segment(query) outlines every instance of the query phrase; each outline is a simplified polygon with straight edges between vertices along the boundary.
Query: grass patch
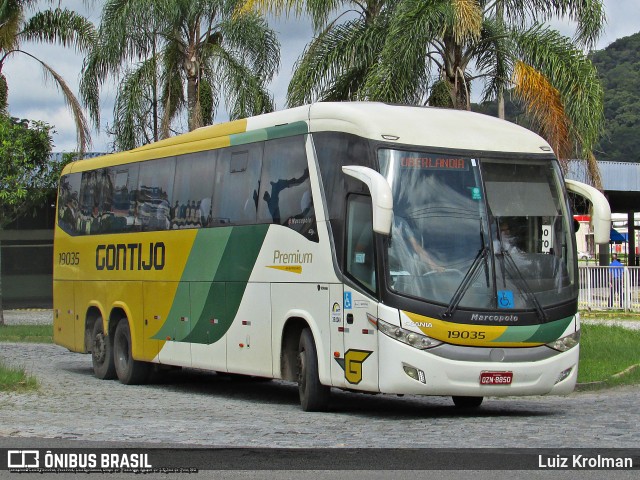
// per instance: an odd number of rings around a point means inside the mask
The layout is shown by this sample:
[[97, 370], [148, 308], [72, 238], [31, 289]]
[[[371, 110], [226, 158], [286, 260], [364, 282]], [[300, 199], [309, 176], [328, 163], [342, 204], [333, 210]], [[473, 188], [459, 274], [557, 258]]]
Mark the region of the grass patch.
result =
[[7, 325], [3, 326], [0, 326], [0, 342], [18, 342], [41, 343], [52, 343], [53, 329], [53, 325]]
[[579, 389], [584, 390], [595, 389], [640, 383], [640, 367], [630, 368], [640, 363], [640, 330], [632, 330], [617, 326], [582, 324], [582, 332], [580, 344], [580, 360], [578, 377]]
[[640, 321], [640, 314], [631, 312], [626, 312], [621, 310], [617, 310], [612, 311], [608, 310], [609, 311], [580, 311], [580, 315], [581, 319], [592, 319], [615, 320], [636, 321]]
[[0, 361], [0, 392], [21, 392], [33, 390], [37, 390], [38, 386], [36, 378], [26, 373], [24, 369], [9, 367]]

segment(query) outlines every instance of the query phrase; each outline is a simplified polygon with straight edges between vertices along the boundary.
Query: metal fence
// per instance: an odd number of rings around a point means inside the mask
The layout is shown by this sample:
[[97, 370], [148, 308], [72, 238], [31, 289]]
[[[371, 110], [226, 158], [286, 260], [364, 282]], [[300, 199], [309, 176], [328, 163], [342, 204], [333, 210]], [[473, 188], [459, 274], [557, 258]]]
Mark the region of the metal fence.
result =
[[611, 267], [591, 266], [579, 267], [580, 286], [579, 299], [579, 310], [622, 310], [636, 312], [640, 312], [640, 267], [619, 267], [615, 272]]

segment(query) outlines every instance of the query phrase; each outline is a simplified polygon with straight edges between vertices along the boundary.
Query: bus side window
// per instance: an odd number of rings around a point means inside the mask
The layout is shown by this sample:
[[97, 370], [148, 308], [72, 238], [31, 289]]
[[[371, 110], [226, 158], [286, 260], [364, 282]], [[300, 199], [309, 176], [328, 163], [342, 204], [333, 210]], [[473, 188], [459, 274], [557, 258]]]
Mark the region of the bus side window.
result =
[[169, 203], [172, 198], [173, 182], [175, 171], [175, 157], [140, 163], [136, 210], [136, 224], [144, 231], [166, 230], [170, 228], [170, 207]]
[[116, 167], [109, 167], [110, 173], [113, 183], [113, 195], [111, 205], [111, 215], [109, 219], [109, 225], [105, 233], [117, 233], [131, 231], [134, 227], [135, 220], [134, 215], [136, 203], [136, 195], [139, 164], [135, 163]]
[[313, 241], [318, 241], [313, 201], [311, 191], [304, 136], [296, 136], [271, 140], [265, 142], [261, 183], [261, 188], [258, 199], [258, 223], [271, 223], [287, 226]]
[[361, 283], [372, 292], [376, 291], [374, 237], [372, 223], [372, 212], [371, 201], [369, 197], [360, 195], [353, 195], [348, 198], [347, 217], [347, 237], [346, 270], [350, 275]]
[[76, 173], [63, 176], [60, 182], [58, 197], [58, 225], [66, 232], [72, 235], [77, 234], [78, 222], [80, 217], [79, 212], [79, 194], [82, 174]]
[[170, 209], [171, 229], [197, 228], [210, 226], [212, 213], [212, 197], [216, 160], [218, 153], [216, 149], [178, 156], [176, 164], [176, 173]]
[[260, 173], [262, 161], [262, 143], [255, 143], [229, 148], [221, 151], [218, 160], [214, 190], [214, 197], [212, 211], [212, 225], [217, 226], [252, 224], [256, 222]]

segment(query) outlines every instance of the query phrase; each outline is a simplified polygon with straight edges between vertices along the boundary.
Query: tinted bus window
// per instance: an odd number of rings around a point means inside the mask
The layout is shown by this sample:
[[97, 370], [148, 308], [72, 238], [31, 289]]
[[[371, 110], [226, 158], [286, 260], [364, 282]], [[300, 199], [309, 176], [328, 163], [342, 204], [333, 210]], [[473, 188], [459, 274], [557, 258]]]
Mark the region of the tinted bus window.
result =
[[227, 225], [250, 224], [255, 223], [258, 201], [259, 183], [262, 155], [262, 144], [253, 144], [234, 147], [220, 151], [216, 173], [212, 214], [212, 225]]
[[75, 234], [78, 227], [77, 223], [79, 219], [79, 196], [82, 174], [70, 174], [61, 178], [58, 195], [58, 223], [59, 227], [69, 234]]
[[317, 241], [318, 237], [305, 148], [304, 141], [304, 136], [297, 136], [268, 141], [264, 144], [263, 169], [258, 205], [258, 223], [273, 223], [287, 226], [295, 230], [312, 240]]
[[171, 157], [164, 159], [141, 163], [138, 184], [136, 218], [136, 223], [143, 231], [166, 230], [170, 228], [170, 202], [172, 198], [173, 182], [175, 171], [175, 158]]
[[115, 233], [129, 231], [134, 229], [137, 185], [138, 180], [139, 164], [134, 164], [124, 165], [108, 168], [113, 186], [113, 193], [111, 203], [111, 213], [108, 226], [105, 232]]
[[211, 223], [213, 186], [215, 170], [215, 163], [217, 156], [217, 150], [194, 153], [177, 157], [175, 181], [173, 191], [173, 198], [170, 209], [171, 228], [174, 229], [207, 227]]

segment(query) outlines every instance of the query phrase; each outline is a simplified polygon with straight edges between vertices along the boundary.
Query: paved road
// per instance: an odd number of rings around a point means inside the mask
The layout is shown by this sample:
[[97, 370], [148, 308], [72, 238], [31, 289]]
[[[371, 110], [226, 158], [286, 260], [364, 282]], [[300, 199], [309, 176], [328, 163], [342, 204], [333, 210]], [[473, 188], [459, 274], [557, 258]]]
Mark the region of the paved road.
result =
[[24, 367], [38, 378], [42, 386], [40, 393], [0, 395], [0, 436], [27, 437], [51, 437], [67, 439], [188, 444], [213, 446], [328, 447], [604, 447], [636, 448], [640, 443], [640, 387], [627, 387], [603, 392], [575, 393], [567, 397], [488, 398], [477, 413], [461, 413], [453, 407], [449, 398], [358, 394], [334, 391], [330, 413], [305, 413], [299, 409], [296, 385], [279, 381], [263, 382], [240, 381], [198, 371], [173, 372], [146, 386], [125, 386], [116, 381], [100, 381], [92, 375], [90, 356], [70, 352], [56, 345], [0, 343], [0, 359]]
[[[640, 443], [640, 387], [627, 387], [601, 392], [575, 393], [567, 397], [488, 398], [478, 412], [461, 412], [453, 407], [449, 398], [358, 394], [334, 391], [330, 413], [305, 413], [299, 408], [296, 385], [284, 381], [258, 382], [236, 380], [210, 373], [191, 370], [169, 373], [144, 386], [125, 386], [116, 381], [100, 381], [93, 376], [90, 356], [72, 353], [56, 345], [1, 343], [0, 361], [23, 367], [38, 378], [42, 388], [38, 393], [0, 394], [0, 448], [86, 446], [181, 446], [314, 448], [318, 447], [443, 448], [637, 448]], [[343, 476], [335, 472], [322, 478], [392, 478], [388, 475]], [[515, 471], [492, 477], [485, 472], [473, 476], [479, 479], [509, 478]], [[228, 471], [224, 478], [254, 478]], [[615, 478], [632, 478], [628, 472], [616, 472]], [[450, 471], [445, 478], [466, 478], [470, 472], [458, 477]], [[581, 472], [581, 478], [602, 478], [585, 476], [598, 472]], [[47, 322], [47, 313], [42, 313], [38, 323]], [[407, 478], [399, 472], [394, 478]], [[8, 315], [11, 323], [18, 317]]]

